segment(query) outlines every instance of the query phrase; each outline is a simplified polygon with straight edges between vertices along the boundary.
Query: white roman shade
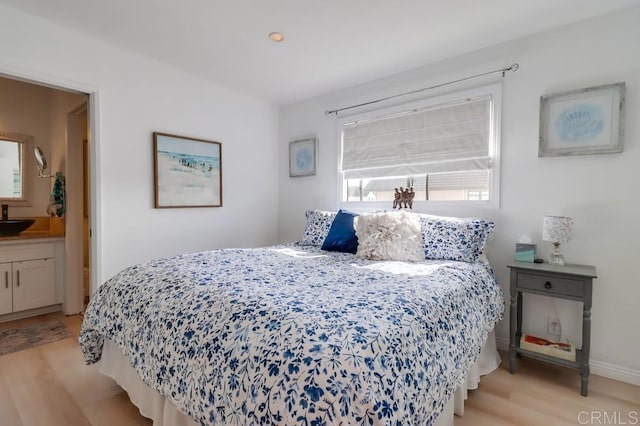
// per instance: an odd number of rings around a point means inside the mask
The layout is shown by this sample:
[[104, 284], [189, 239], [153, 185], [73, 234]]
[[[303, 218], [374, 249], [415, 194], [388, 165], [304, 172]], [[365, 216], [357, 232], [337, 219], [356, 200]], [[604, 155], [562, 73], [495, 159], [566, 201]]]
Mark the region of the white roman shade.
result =
[[467, 171], [487, 170], [490, 168], [489, 143], [491, 124], [491, 95], [486, 95], [422, 109], [417, 109], [374, 119], [343, 124], [342, 170], [344, 179], [360, 179]]

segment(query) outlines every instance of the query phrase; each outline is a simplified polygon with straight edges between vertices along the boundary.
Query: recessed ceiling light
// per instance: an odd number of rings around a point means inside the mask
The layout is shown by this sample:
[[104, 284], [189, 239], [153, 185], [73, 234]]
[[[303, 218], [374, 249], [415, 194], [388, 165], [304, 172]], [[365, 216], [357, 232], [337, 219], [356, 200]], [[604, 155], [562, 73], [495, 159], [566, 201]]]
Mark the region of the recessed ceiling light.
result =
[[272, 32], [268, 34], [268, 38], [272, 41], [277, 42], [282, 42], [284, 39], [284, 37], [282, 33], [278, 32]]

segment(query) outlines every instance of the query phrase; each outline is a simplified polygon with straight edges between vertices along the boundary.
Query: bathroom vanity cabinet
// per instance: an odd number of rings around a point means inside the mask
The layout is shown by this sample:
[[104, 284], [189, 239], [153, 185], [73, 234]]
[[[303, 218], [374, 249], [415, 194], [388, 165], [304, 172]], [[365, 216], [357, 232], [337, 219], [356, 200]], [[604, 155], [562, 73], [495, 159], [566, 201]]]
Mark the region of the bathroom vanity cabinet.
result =
[[0, 321], [15, 319], [59, 310], [63, 299], [62, 286], [62, 259], [64, 247], [64, 241], [60, 238], [0, 241]]

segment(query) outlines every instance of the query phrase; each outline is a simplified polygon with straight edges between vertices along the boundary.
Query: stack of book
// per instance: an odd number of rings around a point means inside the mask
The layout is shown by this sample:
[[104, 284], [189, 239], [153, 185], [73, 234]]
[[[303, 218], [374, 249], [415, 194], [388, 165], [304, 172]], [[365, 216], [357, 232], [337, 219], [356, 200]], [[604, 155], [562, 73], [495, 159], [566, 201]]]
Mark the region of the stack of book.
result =
[[555, 342], [527, 334], [521, 336], [520, 347], [527, 350], [575, 362], [576, 358], [576, 353], [575, 346], [569, 343]]

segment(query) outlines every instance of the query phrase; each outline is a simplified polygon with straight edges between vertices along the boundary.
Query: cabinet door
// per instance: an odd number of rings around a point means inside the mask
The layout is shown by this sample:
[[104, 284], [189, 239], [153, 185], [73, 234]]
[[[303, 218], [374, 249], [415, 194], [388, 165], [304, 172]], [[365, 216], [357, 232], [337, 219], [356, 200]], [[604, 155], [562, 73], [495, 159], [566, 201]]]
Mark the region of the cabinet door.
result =
[[11, 263], [2, 263], [0, 266], [0, 315], [2, 314], [11, 313], [13, 309], [12, 300], [12, 270]]
[[47, 259], [33, 260], [13, 263], [13, 311], [16, 312], [55, 304], [56, 300], [55, 275], [55, 261], [52, 257]]

